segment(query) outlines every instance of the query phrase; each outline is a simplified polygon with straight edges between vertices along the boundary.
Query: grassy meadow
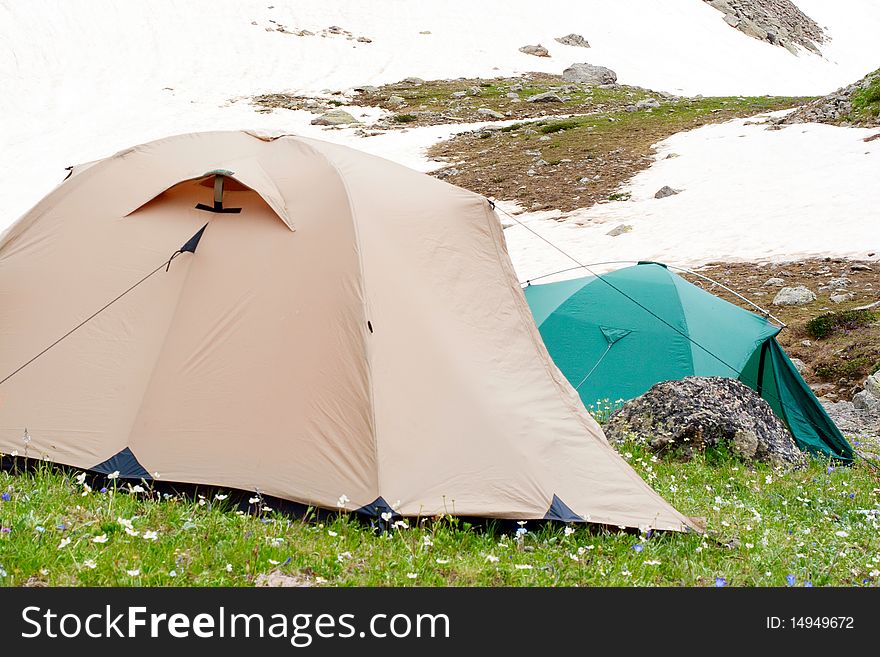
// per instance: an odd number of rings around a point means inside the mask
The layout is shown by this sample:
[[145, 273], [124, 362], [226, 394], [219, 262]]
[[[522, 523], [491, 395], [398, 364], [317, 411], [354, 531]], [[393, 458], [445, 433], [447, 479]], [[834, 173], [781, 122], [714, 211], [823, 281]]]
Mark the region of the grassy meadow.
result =
[[880, 485], [875, 464], [863, 460], [844, 468], [816, 458], [803, 470], [781, 471], [762, 464], [746, 465], [724, 451], [707, 452], [686, 463], [652, 455], [637, 445], [624, 445], [620, 450], [645, 480], [683, 513], [705, 519], [707, 535], [664, 532], [642, 533], [602, 527], [536, 522], [471, 524], [453, 517], [406, 519], [384, 534], [344, 512], [322, 518], [288, 516], [270, 508], [260, 496], [251, 496], [247, 511], [231, 503], [234, 497], [215, 490], [183, 496], [154, 491], [148, 485], [109, 480], [90, 484], [81, 473], [42, 462], [26, 470], [16, 466], [0, 471], [0, 586], [253, 586], [269, 574], [293, 586], [875, 586], [880, 578]]

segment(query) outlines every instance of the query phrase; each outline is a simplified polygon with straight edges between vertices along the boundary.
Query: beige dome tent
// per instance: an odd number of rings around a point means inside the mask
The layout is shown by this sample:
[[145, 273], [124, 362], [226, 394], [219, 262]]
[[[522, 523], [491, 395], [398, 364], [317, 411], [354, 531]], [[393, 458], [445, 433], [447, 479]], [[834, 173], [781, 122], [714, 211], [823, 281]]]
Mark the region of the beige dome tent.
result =
[[612, 448], [545, 350], [508, 258], [499, 221], [485, 198], [387, 161], [344, 147], [293, 136], [267, 138], [240, 131], [180, 135], [136, 147], [79, 168], [8, 231], [0, 242], [0, 400], [0, 452], [24, 451], [23, 436], [27, 428], [29, 455], [100, 472], [250, 490], [324, 508], [336, 508], [341, 497], [351, 511], [386, 513], [388, 500], [402, 516], [453, 514], [520, 519], [555, 519], [681, 530], [691, 523], [653, 492]]

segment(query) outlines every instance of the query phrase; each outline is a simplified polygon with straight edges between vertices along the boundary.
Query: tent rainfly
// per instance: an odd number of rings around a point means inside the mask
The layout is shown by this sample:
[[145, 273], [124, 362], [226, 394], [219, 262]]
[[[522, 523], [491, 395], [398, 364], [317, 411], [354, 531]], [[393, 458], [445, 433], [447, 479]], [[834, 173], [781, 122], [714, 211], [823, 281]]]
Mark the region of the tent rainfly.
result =
[[79, 168], [12, 227], [0, 241], [0, 395], [0, 452], [23, 451], [22, 436], [27, 427], [30, 455], [99, 472], [252, 490], [305, 504], [377, 515], [392, 512], [405, 516], [451, 514], [518, 519], [553, 519], [682, 531], [694, 525], [654, 492], [615, 452], [547, 353], [513, 272], [498, 219], [485, 198], [382, 159], [340, 146], [295, 136], [267, 137], [241, 131], [179, 135], [129, 149]]
[[718, 376], [735, 378], [759, 392], [790, 430], [801, 450], [849, 462], [853, 457], [852, 448], [819, 403], [775, 338], [781, 329], [766, 318], [746, 311], [686, 281], [659, 263], [642, 262], [610, 273], [525, 287], [525, 294], [552, 358], [588, 407], [604, 401], [629, 400], [642, 394], [658, 382], [693, 376]]

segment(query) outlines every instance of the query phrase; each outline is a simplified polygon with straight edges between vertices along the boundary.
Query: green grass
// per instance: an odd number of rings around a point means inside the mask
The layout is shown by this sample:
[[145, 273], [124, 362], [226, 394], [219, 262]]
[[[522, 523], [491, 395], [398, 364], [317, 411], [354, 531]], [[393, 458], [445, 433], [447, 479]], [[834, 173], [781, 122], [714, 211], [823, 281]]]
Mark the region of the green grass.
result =
[[398, 123], [408, 123], [413, 122], [417, 120], [417, 116], [413, 114], [398, 114], [393, 116], [393, 120]]
[[846, 311], [824, 313], [806, 322], [805, 329], [809, 336], [819, 339], [824, 339], [835, 333], [855, 330], [871, 324], [877, 320], [877, 314], [866, 310], [844, 310]]
[[875, 118], [880, 116], [880, 69], [878, 69], [868, 76], [870, 81], [867, 87], [863, 89], [859, 89], [852, 94], [852, 118], [859, 120], [865, 120]]
[[10, 498], [0, 504], [0, 585], [48, 585], [252, 586], [257, 575], [277, 570], [316, 585], [361, 586], [537, 586], [714, 586], [718, 577], [733, 586], [785, 586], [790, 575], [796, 585], [875, 585], [880, 574], [880, 521], [858, 510], [878, 508], [877, 472], [862, 461], [851, 467], [830, 469], [828, 463], [816, 459], [804, 470], [784, 473], [763, 465], [748, 467], [722, 451], [701, 455], [685, 463], [653, 457], [635, 444], [620, 448], [639, 473], [684, 514], [706, 518], [708, 535], [655, 532], [649, 536], [614, 529], [529, 522], [522, 538], [496, 524], [479, 530], [455, 517], [409, 522], [387, 534], [378, 534], [343, 513], [324, 521], [293, 519], [273, 511], [243, 514], [215, 496], [192, 500], [150, 492], [132, 493], [123, 487], [103, 493], [85, 490], [72, 474], [42, 463], [30, 473], [0, 472], [0, 490]]

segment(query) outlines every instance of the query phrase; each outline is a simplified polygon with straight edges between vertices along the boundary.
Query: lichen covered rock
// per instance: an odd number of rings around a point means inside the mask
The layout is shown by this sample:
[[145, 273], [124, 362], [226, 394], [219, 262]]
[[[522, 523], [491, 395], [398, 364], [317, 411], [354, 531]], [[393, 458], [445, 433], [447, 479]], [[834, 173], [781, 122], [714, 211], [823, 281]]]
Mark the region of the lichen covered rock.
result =
[[806, 464], [806, 458], [796, 445], [787, 427], [774, 413], [768, 403], [752, 389], [737, 380], [720, 377], [687, 377], [682, 380], [667, 381], [656, 384], [642, 396], [628, 402], [612, 415], [604, 431], [612, 444], [634, 439], [659, 452], [671, 451], [688, 458], [698, 451], [717, 446], [726, 446], [745, 461], [760, 461], [778, 465], [800, 467]]

